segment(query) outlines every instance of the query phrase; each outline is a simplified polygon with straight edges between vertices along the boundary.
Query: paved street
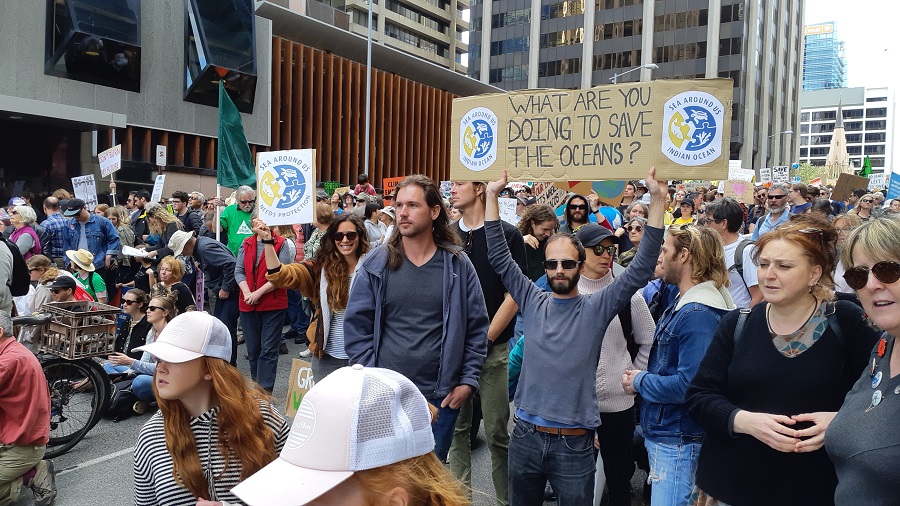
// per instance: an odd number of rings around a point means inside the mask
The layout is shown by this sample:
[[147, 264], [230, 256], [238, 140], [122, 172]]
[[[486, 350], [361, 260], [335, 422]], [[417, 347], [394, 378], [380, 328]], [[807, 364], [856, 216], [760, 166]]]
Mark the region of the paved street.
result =
[[[132, 449], [141, 426], [150, 418], [149, 414], [136, 416], [117, 423], [104, 419], [72, 450], [54, 461], [57, 471], [59, 494], [56, 504], [60, 506], [93, 506], [97, 504], [124, 505], [132, 503]], [[488, 506], [493, 504], [493, 487], [490, 480], [490, 455], [485, 445], [481, 444], [473, 452], [474, 504], [478, 506]], [[287, 388], [287, 380], [291, 366], [291, 357], [296, 357], [303, 346], [288, 342], [291, 354], [280, 356], [277, 386], [274, 393], [277, 407], [283, 411]], [[249, 370], [243, 345], [238, 352], [240, 369], [245, 373]], [[635, 477], [635, 490], [639, 490], [638, 485], [642, 474], [639, 470]], [[634, 505], [641, 505], [640, 501], [636, 499]], [[31, 504], [28, 500], [19, 504]]]

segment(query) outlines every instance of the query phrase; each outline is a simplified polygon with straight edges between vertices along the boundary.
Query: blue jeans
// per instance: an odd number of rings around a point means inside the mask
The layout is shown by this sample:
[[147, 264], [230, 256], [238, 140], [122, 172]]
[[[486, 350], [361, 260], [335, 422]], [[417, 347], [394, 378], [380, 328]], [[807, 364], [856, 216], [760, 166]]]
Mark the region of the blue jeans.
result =
[[459, 413], [459, 409], [454, 409], [440, 406], [444, 398], [438, 398], [436, 399], [428, 399], [429, 402], [439, 410], [437, 421], [432, 426], [433, 433], [435, 441], [435, 447], [434, 452], [441, 462], [446, 462], [451, 444], [456, 423]]
[[309, 318], [303, 310], [303, 301], [302, 296], [299, 291], [293, 290], [287, 290], [288, 307], [287, 310], [287, 322], [292, 330], [298, 332], [301, 336], [305, 337], [305, 333], [309, 326], [310, 322]]
[[589, 430], [582, 436], [564, 436], [539, 432], [533, 424], [516, 418], [510, 441], [509, 452], [509, 501], [512, 506], [542, 506], [543, 502], [545, 483], [549, 481], [560, 506], [593, 506], [595, 471], [595, 459], [593, 447], [594, 431]]
[[648, 481], [652, 486], [651, 506], [682, 506], [691, 504], [690, 495], [694, 487], [696, 467], [701, 447], [701, 442], [673, 443], [654, 442], [651, 438], [645, 438], [645, 443], [648, 453], [650, 468]]
[[[236, 366], [237, 354], [237, 323], [239, 312], [238, 297], [241, 291], [236, 285], [225, 300], [217, 298], [214, 305], [213, 316], [217, 318], [225, 324], [229, 330], [232, 342], [231, 358], [230, 361], [231, 365]], [[214, 296], [218, 297], [218, 290], [213, 290]]]
[[[155, 396], [152, 388], [153, 382], [153, 375], [138, 374], [132, 378], [131, 390], [139, 400], [147, 402], [155, 401]], [[113, 365], [109, 362], [103, 363], [103, 369], [110, 375], [123, 373], [130, 369], [126, 366], [117, 366]]]
[[285, 310], [240, 312], [240, 316], [250, 364], [251, 379], [259, 383], [262, 387], [271, 392], [274, 388], [279, 356], [279, 348], [282, 338], [282, 330], [285, 319]]

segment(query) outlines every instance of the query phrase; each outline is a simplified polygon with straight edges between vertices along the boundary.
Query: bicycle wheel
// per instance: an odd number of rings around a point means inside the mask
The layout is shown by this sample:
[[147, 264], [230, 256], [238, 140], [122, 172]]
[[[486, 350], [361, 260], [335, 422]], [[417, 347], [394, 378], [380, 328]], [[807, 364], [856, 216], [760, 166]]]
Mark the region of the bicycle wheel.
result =
[[99, 385], [99, 402], [95, 402], [95, 407], [92, 420], [89, 424], [89, 428], [93, 428], [98, 423], [102, 416], [108, 409], [111, 398], [112, 386], [108, 375], [100, 363], [93, 359], [81, 359], [77, 362], [83, 363], [92, 369], [92, 376], [96, 384]]
[[50, 437], [47, 453], [49, 459], [66, 452], [81, 440], [91, 427], [97, 412], [101, 406], [102, 392], [105, 386], [99, 382], [93, 369], [80, 361], [70, 361], [62, 359], [54, 359], [43, 363], [42, 367], [48, 383], [51, 404]]

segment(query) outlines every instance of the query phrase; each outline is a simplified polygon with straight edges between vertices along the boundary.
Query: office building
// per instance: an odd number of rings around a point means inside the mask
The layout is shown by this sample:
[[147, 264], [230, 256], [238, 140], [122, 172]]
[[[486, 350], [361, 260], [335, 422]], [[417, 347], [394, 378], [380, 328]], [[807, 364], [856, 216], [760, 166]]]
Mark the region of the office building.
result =
[[[469, 24], [464, 13], [469, 7], [469, 0], [375, 0], [372, 4], [373, 38], [386, 45], [409, 53], [461, 73], [466, 73], [463, 55], [467, 54]], [[327, 3], [338, 9], [343, 9], [350, 15], [351, 29], [355, 33], [367, 36], [369, 0], [328, 0]]]
[[808, 91], [847, 87], [847, 63], [844, 53], [844, 42], [837, 39], [836, 23], [832, 22], [810, 25], [804, 28], [803, 82], [802, 91]]
[[[348, 14], [316, 2], [233, 0], [52, 0], [23, 2], [6, 0], [0, 22], [0, 196], [4, 200], [27, 189], [40, 196], [59, 188], [72, 188], [71, 177], [94, 174], [100, 196], [109, 191], [109, 178], [101, 178], [96, 154], [112, 146], [122, 145], [122, 167], [115, 175], [119, 197], [133, 189], [151, 189], [157, 173], [166, 173], [165, 195], [179, 189], [215, 194], [219, 81], [223, 84], [239, 110], [252, 155], [260, 151], [311, 148], [317, 149], [317, 180], [352, 184], [365, 167], [366, 39], [349, 31]], [[452, 97], [499, 91], [459, 73], [382, 44], [373, 45], [369, 176], [375, 187], [385, 178], [420, 172], [439, 180], [449, 177], [450, 107]], [[159, 146], [166, 148], [165, 167], [156, 166]]]
[[894, 138], [896, 131], [896, 106], [894, 90], [887, 88], [859, 88], [829, 89], [800, 92], [800, 163], [810, 163], [817, 166], [824, 166], [836, 127], [842, 118], [847, 151], [854, 167], [858, 170], [862, 165], [864, 157], [868, 155], [875, 173], [883, 171], [890, 173], [894, 163]]
[[730, 156], [741, 161], [746, 169], [788, 164], [797, 157], [797, 137], [782, 132], [797, 130], [799, 109], [801, 40], [804, 1], [800, 0], [562, 0], [507, 0], [503, 2], [473, 1], [470, 12], [469, 76], [510, 91], [527, 88], [585, 88], [609, 83], [613, 76], [649, 63], [659, 66], [654, 71], [646, 68], [617, 77], [619, 82], [654, 79], [727, 77], [734, 80]]

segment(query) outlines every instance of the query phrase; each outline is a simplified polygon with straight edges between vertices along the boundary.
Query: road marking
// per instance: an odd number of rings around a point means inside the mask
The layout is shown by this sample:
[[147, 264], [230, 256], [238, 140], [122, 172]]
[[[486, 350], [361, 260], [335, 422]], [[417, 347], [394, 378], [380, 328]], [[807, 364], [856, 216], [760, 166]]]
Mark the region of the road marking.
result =
[[130, 447], [122, 450], [81, 463], [72, 467], [61, 470], [56, 473], [57, 476], [61, 476], [69, 473], [104, 462], [108, 460], [114, 459], [127, 454], [133, 453], [134, 447]]

